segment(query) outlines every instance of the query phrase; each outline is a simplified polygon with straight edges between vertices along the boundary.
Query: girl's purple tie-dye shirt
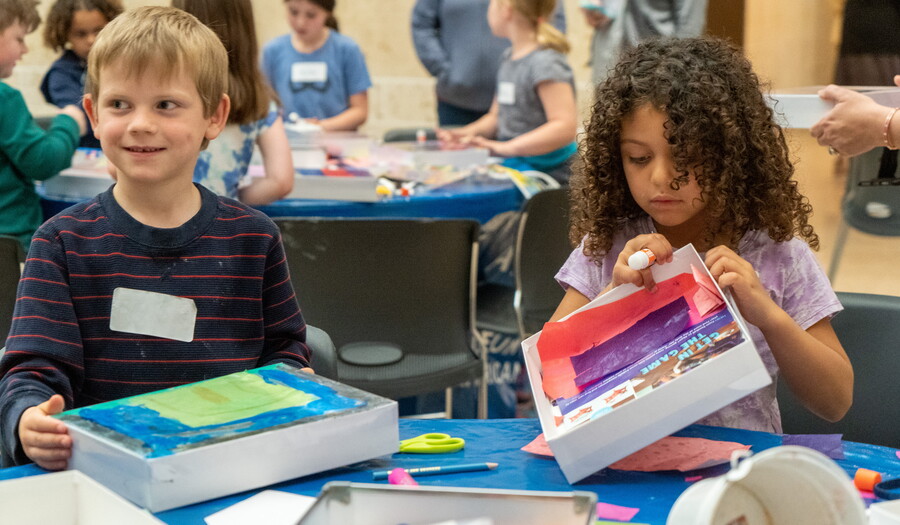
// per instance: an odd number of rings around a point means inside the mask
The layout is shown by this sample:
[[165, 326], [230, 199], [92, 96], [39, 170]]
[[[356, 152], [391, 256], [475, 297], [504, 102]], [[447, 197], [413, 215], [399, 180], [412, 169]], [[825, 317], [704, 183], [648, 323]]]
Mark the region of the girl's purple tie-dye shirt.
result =
[[[768, 291], [773, 300], [805, 330], [824, 318], [829, 318], [843, 309], [812, 251], [806, 243], [797, 238], [777, 244], [762, 231], [747, 232], [738, 245], [738, 253], [757, 270], [762, 284]], [[760, 329], [748, 324], [750, 335], [773, 381], [770, 385], [706, 417], [697, 423], [779, 433], [783, 430], [776, 396], [778, 365]], [[557, 281], [565, 288], [572, 287], [590, 300], [599, 295], [611, 280], [613, 267], [626, 242], [640, 234], [656, 233], [649, 216], [627, 224], [614, 239], [612, 247], [598, 264], [582, 253], [583, 245], [576, 248], [556, 275]]]

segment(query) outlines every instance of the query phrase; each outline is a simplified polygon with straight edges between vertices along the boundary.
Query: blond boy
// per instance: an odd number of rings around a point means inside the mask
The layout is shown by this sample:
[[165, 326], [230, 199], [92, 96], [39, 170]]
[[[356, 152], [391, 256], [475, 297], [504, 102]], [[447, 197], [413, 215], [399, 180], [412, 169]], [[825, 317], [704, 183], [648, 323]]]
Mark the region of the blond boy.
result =
[[57, 215], [35, 233], [33, 257], [26, 265], [6, 354], [0, 362], [0, 421], [4, 452], [18, 464], [31, 460], [48, 469], [64, 469], [71, 452], [71, 440], [62, 423], [50, 416], [64, 410], [183, 384], [277, 362], [308, 367], [310, 354], [305, 342], [305, 325], [291, 285], [279, 232], [266, 216], [233, 200], [217, 196], [191, 181], [198, 154], [224, 127], [228, 113], [226, 51], [215, 34], [190, 15], [174, 8], [147, 7], [125, 12], [102, 30], [89, 56], [85, 108], [106, 155], [117, 169], [117, 183], [108, 191]]

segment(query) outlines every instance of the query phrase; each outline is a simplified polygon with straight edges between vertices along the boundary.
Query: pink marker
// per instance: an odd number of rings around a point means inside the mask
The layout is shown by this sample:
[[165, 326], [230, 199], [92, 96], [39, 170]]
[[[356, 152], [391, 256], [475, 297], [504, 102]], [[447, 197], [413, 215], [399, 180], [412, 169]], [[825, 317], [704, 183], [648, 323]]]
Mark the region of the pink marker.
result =
[[644, 248], [632, 254], [628, 259], [628, 264], [631, 269], [638, 271], [647, 268], [656, 262], [656, 256], [652, 251], [646, 248]]
[[388, 476], [388, 480], [390, 484], [395, 485], [401, 485], [418, 486], [418, 484], [411, 475], [401, 468], [394, 468]]

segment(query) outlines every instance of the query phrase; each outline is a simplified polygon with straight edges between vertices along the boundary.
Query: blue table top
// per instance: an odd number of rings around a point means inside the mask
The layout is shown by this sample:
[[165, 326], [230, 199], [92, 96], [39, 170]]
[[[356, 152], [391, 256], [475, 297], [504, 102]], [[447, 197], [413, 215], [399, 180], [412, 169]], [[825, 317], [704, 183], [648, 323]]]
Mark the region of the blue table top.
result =
[[[421, 217], [442, 218], [469, 218], [484, 223], [499, 213], [519, 209], [524, 199], [517, 187], [509, 179], [495, 179], [485, 175], [476, 175], [439, 188], [428, 190], [422, 189], [408, 197], [395, 196], [372, 202], [302, 199], [286, 199], [256, 208], [271, 217], [374, 217], [417, 218]], [[48, 219], [68, 207], [77, 203], [78, 199], [46, 194], [42, 188], [38, 188], [44, 215]]]
[[[315, 497], [326, 482], [337, 480], [361, 483], [373, 483], [371, 471], [448, 464], [483, 462], [498, 462], [497, 470], [422, 477], [416, 480], [422, 485], [529, 490], [564, 491], [580, 490], [596, 492], [600, 502], [641, 509], [632, 521], [650, 524], [664, 524], [670, 509], [678, 497], [691, 484], [684, 479], [690, 474], [672, 471], [648, 473], [620, 471], [605, 469], [574, 485], [567, 483], [561, 471], [553, 459], [533, 455], [519, 450], [542, 432], [536, 419], [497, 419], [493, 420], [400, 420], [400, 439], [410, 438], [427, 432], [444, 432], [467, 440], [463, 451], [439, 455], [395, 454], [274, 485], [267, 488]], [[845, 458], [836, 462], [851, 476], [861, 467], [878, 471], [887, 479], [900, 477], [900, 460], [895, 449], [844, 441]], [[692, 425], [674, 435], [736, 442], [751, 445], [751, 451], [756, 452], [781, 445], [781, 437], [773, 434], [698, 425]], [[159, 513], [156, 517], [169, 524], [203, 524], [206, 516], [235, 504], [259, 491], [250, 491]], [[46, 472], [33, 465], [0, 470], [0, 480], [40, 474]], [[727, 464], [697, 472], [707, 476], [721, 474], [728, 470]]]

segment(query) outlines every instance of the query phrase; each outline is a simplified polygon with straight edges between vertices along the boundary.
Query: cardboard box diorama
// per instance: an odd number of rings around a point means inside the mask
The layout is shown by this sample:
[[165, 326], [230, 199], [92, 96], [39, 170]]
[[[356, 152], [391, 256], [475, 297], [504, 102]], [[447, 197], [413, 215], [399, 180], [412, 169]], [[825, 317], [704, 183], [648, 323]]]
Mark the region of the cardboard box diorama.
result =
[[195, 383], [68, 411], [56, 416], [66, 424], [74, 442], [69, 467], [83, 472], [141, 506], [155, 512], [264, 486], [396, 452], [399, 440], [397, 403], [281, 363]]
[[[821, 99], [817, 93], [826, 86], [809, 86], [781, 90], [770, 94], [770, 102], [775, 112], [776, 123], [785, 128], [809, 129], [827, 113], [834, 107], [833, 103]], [[900, 88], [884, 86], [843, 86], [868, 96], [880, 104], [890, 107], [900, 106]]]
[[572, 484], [772, 382], [736, 308], [724, 296], [693, 247], [689, 245], [676, 251], [673, 262], [651, 267], [658, 289], [655, 294], [629, 284], [617, 287], [559, 321], [545, 324], [544, 329], [523, 341], [522, 346], [537, 411], [545, 437], [567, 480]]
[[555, 492], [428, 486], [409, 486], [338, 482], [329, 482], [323, 488], [316, 501], [297, 525], [395, 525], [399, 523], [433, 524], [442, 523], [489, 523], [493, 525], [586, 525], [595, 523], [597, 498], [596, 493], [583, 491], [569, 492]]
[[[4, 481], [0, 482], [0, 511], [4, 523], [20, 525], [123, 525], [153, 525], [162, 523], [147, 511], [139, 508], [81, 472], [75, 471], [65, 471]], [[48, 498], [53, 502], [48, 504]]]

